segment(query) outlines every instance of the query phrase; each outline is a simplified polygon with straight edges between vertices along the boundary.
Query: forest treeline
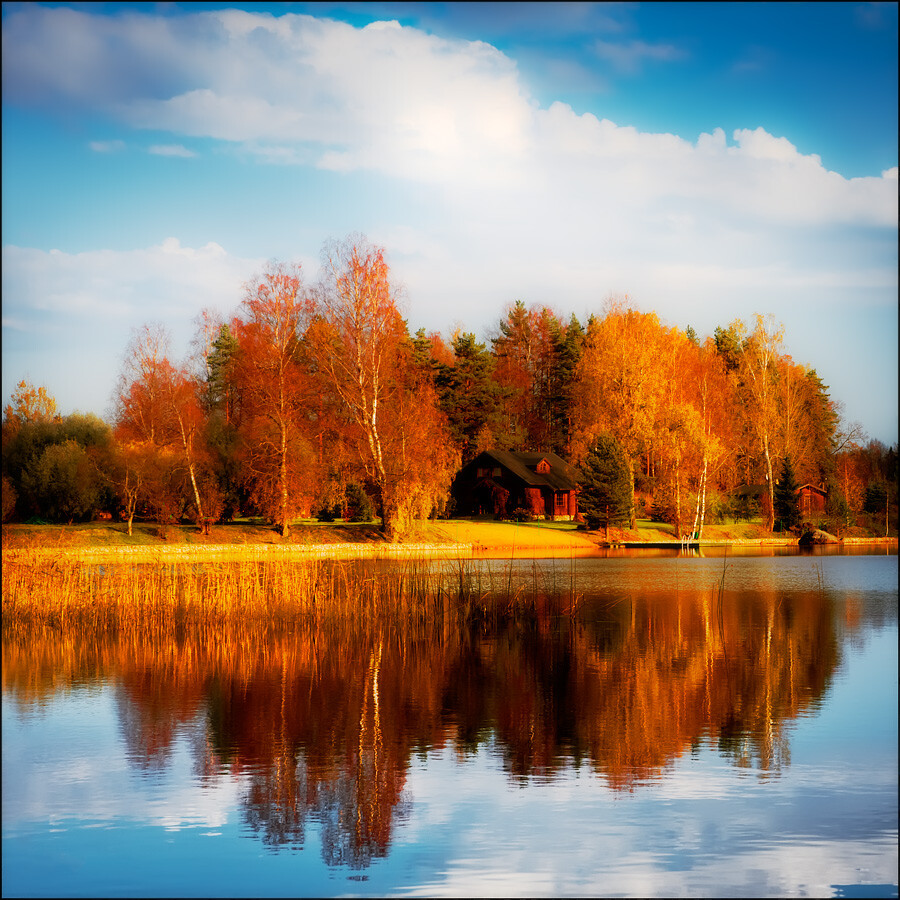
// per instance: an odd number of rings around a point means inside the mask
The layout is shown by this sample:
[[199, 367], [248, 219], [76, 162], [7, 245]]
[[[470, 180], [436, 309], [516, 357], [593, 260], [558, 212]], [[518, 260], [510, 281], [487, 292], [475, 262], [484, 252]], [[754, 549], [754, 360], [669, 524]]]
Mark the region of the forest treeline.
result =
[[[308, 284], [300, 267], [273, 262], [245, 287], [243, 301], [229, 320], [207, 310], [199, 316], [191, 353], [182, 361], [173, 357], [169, 332], [158, 323], [136, 330], [123, 356], [110, 424], [91, 414], [60, 417], [47, 390], [22, 381], [4, 412], [2, 427], [3, 519], [73, 522], [104, 514], [129, 522], [141, 516], [167, 524], [190, 518], [202, 524], [249, 515], [264, 516], [287, 535], [292, 521], [309, 516], [367, 519], [377, 514], [389, 535], [401, 534], [416, 519], [452, 514], [451, 483], [460, 466], [487, 448], [555, 452], [579, 466], [601, 437], [615, 441], [630, 462], [634, 514], [671, 522], [681, 534], [698, 518], [762, 515], [770, 530], [774, 525], [773, 492], [787, 461], [799, 484], [810, 483], [827, 491], [825, 523], [832, 531], [884, 522], [897, 500], [897, 452], [847, 426], [815, 369], [796, 363], [786, 352], [783, 332], [771, 316], [719, 326], [709, 338], [661, 323], [655, 313], [640, 313], [625, 300], [612, 300], [585, 321], [562, 319], [547, 306], [513, 303], [485, 342], [460, 329], [449, 336], [410, 330], [401, 315], [383, 249], [354, 236], [325, 246], [320, 280]], [[763, 485], [758, 502], [734, 491], [740, 485]]]

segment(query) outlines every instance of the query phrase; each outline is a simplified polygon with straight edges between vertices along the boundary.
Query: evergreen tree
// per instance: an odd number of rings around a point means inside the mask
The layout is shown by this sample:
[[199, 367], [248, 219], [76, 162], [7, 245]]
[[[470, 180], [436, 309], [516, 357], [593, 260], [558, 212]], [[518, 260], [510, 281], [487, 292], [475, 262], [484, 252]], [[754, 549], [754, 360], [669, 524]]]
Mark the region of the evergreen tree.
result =
[[826, 497], [825, 512], [829, 525], [828, 530], [840, 538], [843, 531], [851, 522], [851, 512], [846, 499], [841, 489], [839, 481], [834, 477], [830, 477], [826, 482]]
[[739, 369], [742, 346], [741, 336], [737, 323], [733, 323], [727, 328], [717, 327], [714, 332], [714, 341], [717, 353], [723, 360], [727, 370], [731, 372]]
[[231, 368], [235, 354], [238, 349], [238, 341], [226, 323], [220, 327], [218, 335], [212, 344], [212, 349], [207, 359], [208, 379], [206, 387], [206, 402], [208, 409], [220, 408], [224, 411], [226, 421], [230, 422], [233, 417], [234, 388]]
[[479, 436], [490, 432], [494, 437], [493, 444], [503, 443], [503, 426], [500, 407], [501, 391], [494, 377], [494, 360], [483, 343], [478, 343], [472, 333], [458, 335], [452, 345], [455, 359], [453, 366], [439, 365], [435, 378], [440, 408], [447, 416], [452, 437], [462, 453], [464, 463], [475, 457], [479, 449]]
[[801, 516], [797, 491], [798, 487], [790, 456], [786, 455], [784, 461], [781, 477], [774, 489], [774, 511], [779, 530], [789, 530], [798, 526], [801, 521]]
[[373, 514], [372, 504], [368, 496], [360, 485], [355, 482], [349, 482], [345, 489], [346, 519], [351, 522], [367, 522], [371, 521]]
[[576, 316], [572, 314], [569, 324], [565, 329], [558, 332], [554, 378], [554, 393], [552, 399], [554, 414], [554, 423], [552, 450], [562, 455], [567, 451], [572, 432], [572, 418], [574, 387], [577, 374], [578, 365], [583, 353], [585, 338], [585, 332]]
[[583, 477], [579, 503], [588, 528], [595, 530], [603, 525], [608, 536], [610, 525], [628, 522], [632, 515], [633, 494], [630, 464], [622, 447], [614, 437], [607, 433], [603, 433], [592, 443], [582, 468]]
[[884, 510], [887, 496], [887, 492], [884, 482], [880, 481], [872, 481], [866, 486], [865, 498], [863, 507], [864, 511], [872, 514], [876, 514]]

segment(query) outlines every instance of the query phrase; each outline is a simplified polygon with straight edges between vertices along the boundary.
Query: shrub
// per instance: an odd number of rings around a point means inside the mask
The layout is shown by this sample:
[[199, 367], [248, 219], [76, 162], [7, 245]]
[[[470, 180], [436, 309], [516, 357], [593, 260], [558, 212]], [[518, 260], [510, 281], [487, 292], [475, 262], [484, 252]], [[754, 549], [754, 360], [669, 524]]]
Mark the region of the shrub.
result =
[[36, 462], [24, 471], [22, 481], [23, 487], [27, 489], [35, 506], [43, 516], [52, 521], [67, 522], [88, 518], [98, 503], [100, 495], [98, 476], [88, 457], [87, 451], [75, 441], [70, 439], [62, 443], [47, 445]]
[[341, 508], [340, 504], [336, 504], [333, 506], [323, 506], [316, 516], [318, 521], [328, 523], [333, 522], [341, 516]]
[[17, 496], [11, 481], [4, 475], [2, 477], [2, 521], [7, 522], [11, 517], [15, 508]]
[[349, 482], [345, 489], [346, 518], [351, 522], [368, 522], [372, 520], [373, 514], [373, 507], [370, 499], [361, 486], [355, 482]]

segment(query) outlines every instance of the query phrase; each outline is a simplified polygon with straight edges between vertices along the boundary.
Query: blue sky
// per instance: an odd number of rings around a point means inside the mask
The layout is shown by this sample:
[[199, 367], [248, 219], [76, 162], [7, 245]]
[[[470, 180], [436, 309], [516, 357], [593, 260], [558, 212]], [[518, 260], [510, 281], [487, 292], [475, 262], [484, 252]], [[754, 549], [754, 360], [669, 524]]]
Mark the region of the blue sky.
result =
[[550, 305], [562, 316], [601, 314], [607, 297], [627, 295], [635, 307], [704, 336], [734, 320], [770, 313], [785, 326], [785, 351], [818, 372], [848, 419], [887, 444], [897, 441], [898, 5], [861, 3], [437, 4], [8, 4], [3, 5], [2, 207], [4, 403], [21, 377], [47, 386], [63, 410], [106, 413], [131, 329], [156, 320], [171, 328], [175, 355], [186, 354], [199, 310], [236, 311], [244, 284], [271, 259], [299, 261], [313, 283], [323, 242], [359, 231], [386, 248], [411, 330], [468, 330], [487, 340], [513, 300]]

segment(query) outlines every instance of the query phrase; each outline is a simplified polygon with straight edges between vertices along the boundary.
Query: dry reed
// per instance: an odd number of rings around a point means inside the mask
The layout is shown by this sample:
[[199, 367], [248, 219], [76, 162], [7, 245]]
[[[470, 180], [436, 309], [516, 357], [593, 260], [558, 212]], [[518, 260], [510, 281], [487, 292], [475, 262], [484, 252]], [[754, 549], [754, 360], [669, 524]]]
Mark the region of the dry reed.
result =
[[511, 561], [509, 576], [467, 561], [401, 560], [378, 564], [371, 561], [317, 559], [197, 563], [188, 561], [99, 565], [71, 558], [51, 560], [39, 554], [20, 553], [4, 562], [2, 594], [3, 630], [42, 627], [169, 632], [187, 627], [233, 625], [251, 629], [288, 627], [297, 619], [375, 621], [383, 618], [405, 624], [442, 621], [448, 617], [464, 621], [518, 615], [539, 610], [558, 613], [574, 610], [575, 601], [558, 598], [548, 606], [548, 586], [532, 581], [530, 597], [526, 584], [513, 585]]

